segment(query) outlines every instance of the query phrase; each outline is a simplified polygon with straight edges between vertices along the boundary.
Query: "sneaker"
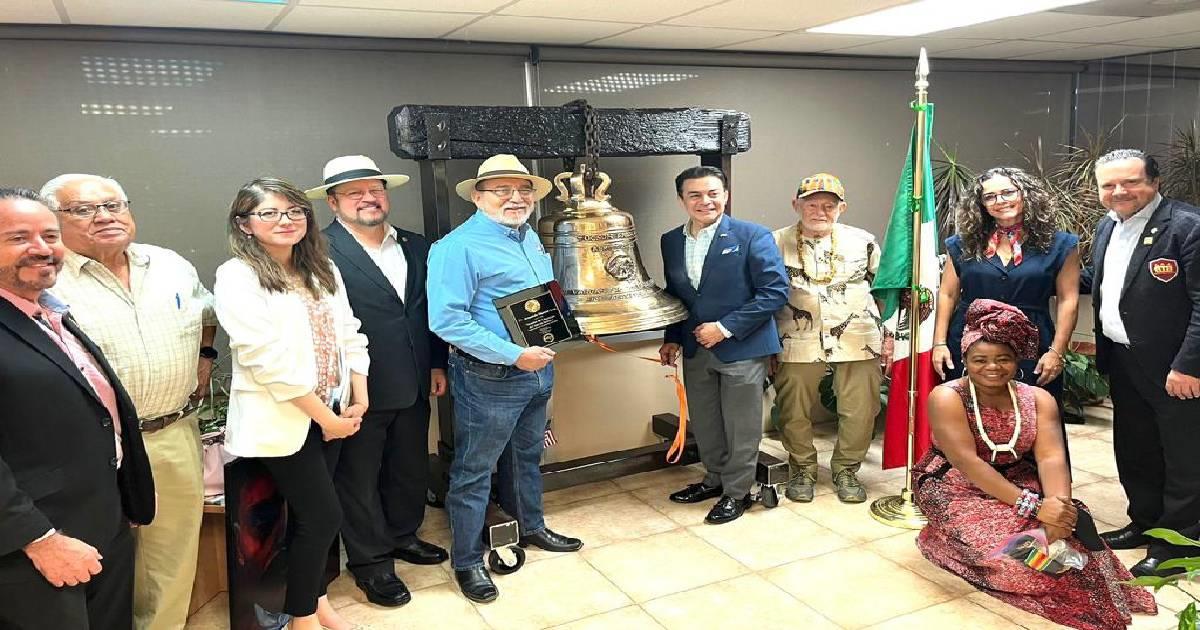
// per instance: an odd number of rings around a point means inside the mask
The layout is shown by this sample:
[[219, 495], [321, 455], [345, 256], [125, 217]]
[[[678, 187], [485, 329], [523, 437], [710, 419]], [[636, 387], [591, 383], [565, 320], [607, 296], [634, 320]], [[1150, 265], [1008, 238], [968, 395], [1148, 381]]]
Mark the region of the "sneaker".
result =
[[855, 472], [851, 469], [843, 469], [834, 476], [834, 483], [836, 487], [837, 495], [838, 499], [844, 503], [861, 503], [865, 501], [867, 497], [865, 489], [857, 478]]
[[785, 496], [791, 501], [808, 503], [813, 501], [814, 497], [816, 480], [815, 476], [807, 472], [799, 472], [790, 477], [785, 486]]

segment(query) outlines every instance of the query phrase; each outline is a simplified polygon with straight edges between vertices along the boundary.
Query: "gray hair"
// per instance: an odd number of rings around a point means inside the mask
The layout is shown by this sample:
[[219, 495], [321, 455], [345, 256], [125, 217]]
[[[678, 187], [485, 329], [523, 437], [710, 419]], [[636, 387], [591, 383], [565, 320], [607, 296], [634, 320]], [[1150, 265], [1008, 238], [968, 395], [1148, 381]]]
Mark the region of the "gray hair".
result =
[[113, 179], [97, 175], [77, 173], [73, 174], [63, 174], [53, 178], [44, 184], [40, 192], [50, 210], [58, 211], [60, 204], [57, 194], [61, 189], [71, 184], [82, 181], [96, 181], [106, 184], [115, 189], [122, 200], [128, 201], [128, 197], [120, 183]]
[[1158, 163], [1153, 157], [1148, 155], [1143, 151], [1136, 149], [1124, 148], [1110, 151], [1099, 157], [1095, 162], [1096, 167], [1119, 161], [1130, 159], [1138, 159], [1142, 161], [1144, 165], [1146, 176], [1151, 180], [1157, 179], [1160, 175]]

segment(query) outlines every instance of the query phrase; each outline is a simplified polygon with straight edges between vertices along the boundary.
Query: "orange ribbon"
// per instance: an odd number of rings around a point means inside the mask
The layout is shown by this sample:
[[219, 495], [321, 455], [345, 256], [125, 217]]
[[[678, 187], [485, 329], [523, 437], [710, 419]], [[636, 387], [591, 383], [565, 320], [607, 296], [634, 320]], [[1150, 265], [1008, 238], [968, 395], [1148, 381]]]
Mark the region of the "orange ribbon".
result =
[[[686, 444], [686, 428], [688, 420], [688, 407], [686, 391], [679, 373], [680, 368], [676, 364], [674, 373], [664, 376], [674, 381], [677, 399], [679, 403], [679, 424], [677, 432], [666, 454], [666, 461], [673, 464], [679, 462]], [[622, 353], [601, 341], [594, 336], [584, 335], [586, 341], [605, 351], [618, 354]], [[662, 365], [660, 358], [656, 358], [632, 355], [625, 355], [633, 358], [652, 362], [658, 365]]]

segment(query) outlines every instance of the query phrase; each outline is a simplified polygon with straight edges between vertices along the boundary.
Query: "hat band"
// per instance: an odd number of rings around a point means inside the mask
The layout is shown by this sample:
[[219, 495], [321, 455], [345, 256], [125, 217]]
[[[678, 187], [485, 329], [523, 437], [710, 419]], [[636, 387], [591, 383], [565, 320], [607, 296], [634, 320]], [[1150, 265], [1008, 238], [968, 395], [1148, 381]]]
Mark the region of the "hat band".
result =
[[342, 172], [324, 179], [324, 184], [328, 185], [342, 181], [353, 179], [360, 179], [370, 177], [382, 177], [383, 173], [380, 171], [372, 169], [357, 169]]
[[508, 175], [526, 177], [534, 177], [529, 172], [518, 170], [496, 170], [478, 174], [477, 179], [493, 178], [492, 177]]

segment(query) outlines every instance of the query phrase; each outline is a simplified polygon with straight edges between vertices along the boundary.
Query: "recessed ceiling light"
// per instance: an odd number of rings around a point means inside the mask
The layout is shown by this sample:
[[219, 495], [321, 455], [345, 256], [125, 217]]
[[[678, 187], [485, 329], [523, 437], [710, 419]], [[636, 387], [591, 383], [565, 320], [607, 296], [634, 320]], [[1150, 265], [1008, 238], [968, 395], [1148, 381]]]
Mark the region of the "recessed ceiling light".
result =
[[934, 32], [1044, 11], [1065, 6], [1084, 4], [1092, 0], [1010, 0], [1004, 3], [973, 0], [921, 0], [907, 4], [901, 5], [807, 29], [808, 32], [899, 37], [921, 35]]

